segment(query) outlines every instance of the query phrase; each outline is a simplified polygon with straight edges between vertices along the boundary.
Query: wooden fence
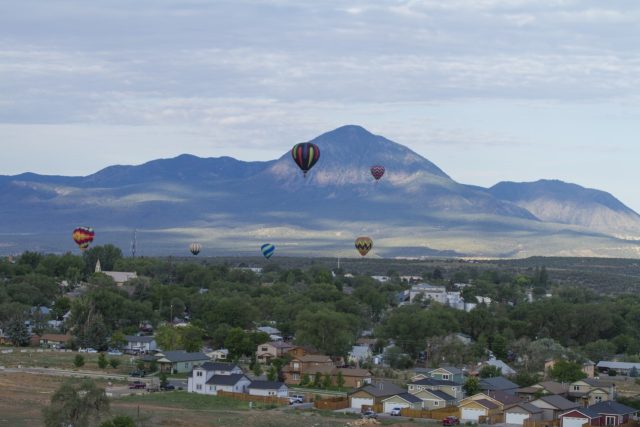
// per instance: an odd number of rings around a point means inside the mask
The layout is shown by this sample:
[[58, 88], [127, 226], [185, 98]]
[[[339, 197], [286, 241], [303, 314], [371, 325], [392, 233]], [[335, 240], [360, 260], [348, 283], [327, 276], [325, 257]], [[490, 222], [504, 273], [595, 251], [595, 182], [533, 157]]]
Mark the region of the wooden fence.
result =
[[334, 398], [323, 399], [314, 401], [314, 407], [318, 409], [329, 410], [334, 410], [345, 409], [349, 407], [349, 399], [346, 397], [332, 397]]
[[459, 417], [459, 408], [452, 406], [450, 407], [443, 408], [432, 410], [417, 410], [406, 408], [401, 409], [401, 415], [406, 417], [417, 418], [423, 418], [430, 419], [441, 420], [449, 416]]
[[523, 427], [559, 427], [560, 425], [560, 421], [558, 420], [524, 420], [523, 425]]
[[226, 397], [231, 398], [236, 400], [258, 402], [277, 405], [281, 406], [290, 404], [288, 398], [285, 398], [273, 396], [265, 396], [251, 395], [243, 393], [238, 393], [222, 391], [218, 391], [217, 395], [221, 397]]

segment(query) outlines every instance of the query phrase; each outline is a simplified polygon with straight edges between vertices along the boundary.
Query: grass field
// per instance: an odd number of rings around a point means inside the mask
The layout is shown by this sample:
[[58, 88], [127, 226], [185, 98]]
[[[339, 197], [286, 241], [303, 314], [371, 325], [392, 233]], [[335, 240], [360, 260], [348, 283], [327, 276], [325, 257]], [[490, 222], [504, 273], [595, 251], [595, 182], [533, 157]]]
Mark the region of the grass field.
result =
[[[128, 356], [107, 356], [107, 361], [111, 358], [115, 358], [120, 360], [120, 365], [116, 369], [109, 367], [101, 369], [97, 366], [98, 354], [54, 351], [39, 351], [34, 348], [13, 348], [13, 352], [9, 353], [4, 353], [0, 352], [0, 366], [15, 368], [19, 366], [26, 367], [43, 367], [67, 369], [75, 369], [73, 362], [76, 355], [80, 354], [84, 357], [85, 363], [81, 370], [93, 370], [107, 373], [122, 374], [127, 374], [133, 367]], [[0, 347], [0, 350], [7, 350], [12, 349], [9, 347]]]

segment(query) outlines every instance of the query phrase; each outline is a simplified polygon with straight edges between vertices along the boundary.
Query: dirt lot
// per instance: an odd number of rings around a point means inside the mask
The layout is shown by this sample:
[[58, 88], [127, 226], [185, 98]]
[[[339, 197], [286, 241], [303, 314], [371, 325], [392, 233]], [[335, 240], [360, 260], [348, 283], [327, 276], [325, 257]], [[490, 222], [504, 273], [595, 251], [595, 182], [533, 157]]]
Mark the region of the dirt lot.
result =
[[[180, 406], [179, 401], [174, 405], [156, 403], [159, 399], [151, 397], [146, 400], [127, 401], [127, 400], [111, 400], [111, 415], [128, 414], [139, 420], [139, 426], [186, 427], [302, 427], [306, 426], [321, 427], [342, 427], [355, 420], [339, 415], [309, 411], [295, 411], [286, 407], [268, 410], [226, 409], [188, 409]], [[49, 403], [51, 396], [64, 380], [64, 378], [23, 373], [8, 373], [0, 371], [0, 426], [23, 427], [42, 426], [41, 409]], [[416, 423], [399, 423], [395, 420], [384, 422], [398, 427], [425, 425]], [[107, 384], [97, 381], [103, 388]]]

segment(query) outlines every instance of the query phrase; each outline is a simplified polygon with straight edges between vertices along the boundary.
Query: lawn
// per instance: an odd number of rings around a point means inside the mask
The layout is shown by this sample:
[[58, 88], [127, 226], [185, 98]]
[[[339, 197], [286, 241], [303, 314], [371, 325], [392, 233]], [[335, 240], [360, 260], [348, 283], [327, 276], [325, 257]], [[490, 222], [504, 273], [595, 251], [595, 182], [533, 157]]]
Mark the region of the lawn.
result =
[[[118, 402], [131, 403], [150, 405], [157, 405], [167, 407], [176, 407], [185, 409], [202, 410], [249, 410], [249, 402], [237, 400], [226, 397], [222, 397], [190, 393], [183, 391], [174, 391], [172, 392], [162, 392], [143, 395], [137, 395], [127, 396], [117, 400]], [[259, 406], [255, 401], [252, 407], [257, 408], [265, 407], [265, 405]]]

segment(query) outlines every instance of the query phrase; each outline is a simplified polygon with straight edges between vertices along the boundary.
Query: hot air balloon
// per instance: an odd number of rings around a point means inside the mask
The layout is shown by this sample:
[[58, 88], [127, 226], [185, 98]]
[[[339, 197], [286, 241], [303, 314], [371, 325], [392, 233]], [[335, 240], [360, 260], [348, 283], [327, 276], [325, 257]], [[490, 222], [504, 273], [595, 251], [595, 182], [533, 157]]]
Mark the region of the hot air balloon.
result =
[[198, 255], [200, 253], [201, 249], [201, 245], [198, 243], [191, 243], [189, 247], [190, 252], [194, 255]]
[[359, 253], [363, 256], [367, 255], [368, 252], [372, 249], [373, 243], [372, 239], [368, 237], [364, 236], [360, 236], [362, 237], [357, 237], [355, 241], [355, 246]]
[[377, 182], [384, 175], [385, 171], [385, 170], [384, 166], [377, 165], [373, 165], [370, 169], [371, 174], [376, 181]]
[[90, 227], [82, 227], [82, 226], [74, 229], [72, 236], [73, 239], [80, 249], [84, 251], [90, 244], [93, 241], [95, 234], [94, 230]]
[[275, 251], [275, 246], [272, 244], [268, 243], [261, 245], [261, 251], [264, 257], [268, 259], [273, 255]]
[[318, 160], [320, 156], [320, 152], [318, 146], [312, 143], [301, 143], [297, 144], [292, 148], [291, 152], [293, 159], [302, 171], [305, 177], [308, 171], [315, 165]]

